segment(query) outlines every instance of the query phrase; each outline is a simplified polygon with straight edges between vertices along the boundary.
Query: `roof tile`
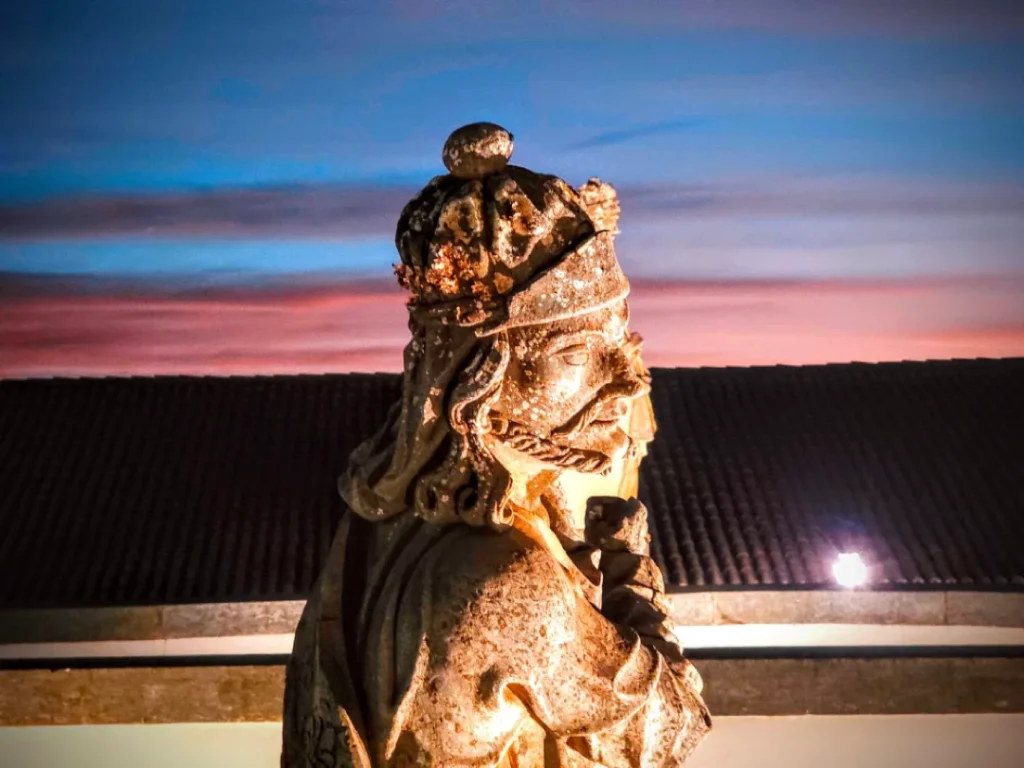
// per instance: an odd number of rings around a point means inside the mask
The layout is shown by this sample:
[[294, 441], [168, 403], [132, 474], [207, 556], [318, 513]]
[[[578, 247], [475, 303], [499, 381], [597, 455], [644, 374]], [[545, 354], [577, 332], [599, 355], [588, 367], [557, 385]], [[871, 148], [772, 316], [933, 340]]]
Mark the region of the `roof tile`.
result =
[[[674, 587], [823, 587], [831, 584], [830, 564], [837, 550], [857, 550], [876, 567], [878, 584], [894, 587], [1024, 589], [1024, 359], [789, 367], [654, 370], [653, 393], [660, 430], [643, 467], [640, 494], [650, 509], [654, 554]], [[0, 381], [0, 608], [292, 599], [306, 595], [322, 564], [342, 507], [334, 486], [351, 450], [380, 424], [399, 390], [398, 378], [390, 373], [312, 376]]]

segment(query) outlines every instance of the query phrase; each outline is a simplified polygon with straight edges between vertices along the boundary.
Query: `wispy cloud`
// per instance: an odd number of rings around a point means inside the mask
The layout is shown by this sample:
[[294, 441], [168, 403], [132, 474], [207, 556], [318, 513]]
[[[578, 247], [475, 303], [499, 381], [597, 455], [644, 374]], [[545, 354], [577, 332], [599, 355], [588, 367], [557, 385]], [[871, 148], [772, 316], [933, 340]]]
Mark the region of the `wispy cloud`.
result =
[[[0, 315], [0, 377], [183, 374], [257, 374], [299, 372], [398, 370], [408, 334], [403, 295], [391, 282], [289, 286], [285, 285], [175, 292], [168, 287], [65, 279], [62, 283], [22, 278], [5, 280]], [[990, 278], [857, 282], [773, 282], [699, 283], [635, 281], [631, 299], [633, 326], [646, 337], [645, 356], [652, 366], [808, 364], [830, 362], [1024, 355], [1024, 307], [1019, 303], [1024, 277], [1005, 276]]]
[[569, 151], [573, 151], [603, 147], [626, 143], [634, 140], [662, 134], [668, 134], [687, 131], [707, 121], [697, 120], [677, 120], [660, 122], [623, 129], [604, 132], [577, 143], [572, 144], [565, 149]]
[[543, 34], [548, 26], [568, 16], [582, 25], [608, 21], [617, 25], [656, 26], [676, 25], [699, 29], [745, 29], [814, 34], [830, 33], [851, 34], [873, 33], [924, 36], [1005, 35], [1024, 30], [1024, 11], [1012, 0], [899, 0], [818, 0], [814, 2], [803, 0], [675, 0], [523, 0], [513, 8], [498, 0], [400, 0], [391, 4], [392, 22], [449, 21], [469, 19], [493, 23], [483, 25], [481, 35], [498, 35], [507, 24], [520, 29], [533, 25], [536, 34]]
[[350, 237], [377, 236], [394, 231], [394, 223], [403, 207], [416, 191], [413, 187], [355, 187], [306, 185], [300, 186], [226, 189], [162, 195], [119, 195], [58, 198], [34, 204], [0, 207], [0, 238], [40, 239], [116, 235], [139, 237], [213, 236], [250, 238], [268, 236]]
[[[115, 236], [142, 238], [210, 237], [255, 239], [267, 237], [351, 238], [392, 237], [401, 208], [418, 190], [414, 187], [304, 185], [287, 187], [225, 189], [164, 195], [86, 196], [55, 199], [32, 204], [0, 206], [0, 240], [40, 240]], [[713, 183], [674, 183], [620, 186], [625, 223], [683, 218], [842, 215], [886, 217], [927, 214], [1024, 214], [1024, 185], [1007, 183], [977, 183], [924, 180], [903, 180], [856, 175], [831, 177], [794, 177], [738, 179]], [[637, 132], [622, 131], [593, 138], [589, 141], [618, 141]]]
[[658, 0], [634, 0], [626, 4], [615, 0], [570, 0], [549, 4], [554, 13], [570, 11], [587, 18], [595, 18], [627, 25], [675, 25], [694, 28], [746, 29], [793, 33], [854, 35], [861, 34], [890, 34], [915, 37], [1013, 36], [1024, 32], [1024, 7], [1012, 0], [978, 0], [968, 3], [961, 0], [910, 0], [899, 2], [888, 0], [823, 0], [819, 2], [804, 2], [800, 0], [736, 0], [729, 2], [714, 0], [691, 0], [669, 3]]
[[734, 114], [769, 108], [812, 113], [823, 108], [863, 114], [891, 114], [895, 111], [914, 109], [924, 110], [930, 115], [961, 114], [967, 109], [1012, 112], [1024, 99], [1024, 82], [1012, 67], [990, 71], [982, 78], [977, 72], [935, 69], [926, 72], [892, 65], [887, 72], [878, 62], [869, 60], [858, 65], [821, 62], [818, 68], [801, 70], [787, 69], [765, 72], [680, 74], [659, 73], [633, 85], [628, 94], [635, 103], [684, 104], [689, 111]]

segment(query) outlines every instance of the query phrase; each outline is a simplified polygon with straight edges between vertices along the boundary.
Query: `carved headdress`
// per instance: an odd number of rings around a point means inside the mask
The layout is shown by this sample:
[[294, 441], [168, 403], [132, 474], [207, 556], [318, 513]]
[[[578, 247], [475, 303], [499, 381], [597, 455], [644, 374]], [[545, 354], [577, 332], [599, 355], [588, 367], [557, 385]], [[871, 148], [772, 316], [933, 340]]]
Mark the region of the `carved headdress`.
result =
[[456, 131], [447, 142], [443, 157], [451, 174], [434, 178], [405, 208], [399, 221], [396, 242], [403, 263], [395, 268], [401, 284], [411, 291], [410, 311], [475, 328], [478, 336], [488, 335], [504, 328], [552, 321], [603, 307], [625, 296], [629, 286], [616, 261], [612, 242], [618, 211], [613, 189], [593, 179], [579, 193], [559, 178], [507, 165], [514, 144], [510, 133], [492, 124], [474, 124]]
[[506, 329], [550, 322], [594, 311], [625, 298], [629, 285], [616, 260], [613, 243], [619, 204], [611, 186], [592, 179], [576, 191], [561, 179], [507, 164], [513, 148], [513, 135], [498, 126], [480, 122], [455, 131], [444, 146], [443, 159], [450, 174], [435, 177], [401, 212], [395, 240], [402, 262], [395, 268], [400, 284], [410, 291], [409, 322], [412, 338], [405, 350], [403, 392], [384, 429], [354, 452], [339, 487], [350, 507], [365, 518], [382, 519], [410, 510], [431, 522], [461, 521], [502, 527], [510, 521], [504, 502], [510, 485], [507, 473], [482, 444], [481, 437], [490, 430], [490, 407], [497, 395], [509, 358]]

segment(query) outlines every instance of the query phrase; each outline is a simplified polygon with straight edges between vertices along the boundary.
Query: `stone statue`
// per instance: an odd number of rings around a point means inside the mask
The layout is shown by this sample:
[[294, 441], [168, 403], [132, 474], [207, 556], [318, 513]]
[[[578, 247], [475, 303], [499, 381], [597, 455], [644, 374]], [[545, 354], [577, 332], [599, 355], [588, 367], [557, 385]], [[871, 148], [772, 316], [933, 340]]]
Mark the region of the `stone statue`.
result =
[[662, 574], [649, 556], [646, 510], [635, 500], [638, 468], [655, 428], [639, 336], [628, 332], [627, 284], [612, 247], [620, 208], [613, 188], [594, 179], [576, 191], [560, 179], [508, 164], [514, 137], [494, 124], [473, 124], [452, 133], [442, 155], [449, 174], [434, 178], [402, 212], [397, 228], [398, 280], [411, 293], [402, 395], [379, 432], [355, 450], [338, 489], [348, 505], [325, 567], [297, 630], [285, 693], [283, 766], [436, 767], [673, 766], [680, 764], [711, 728], [699, 677], [680, 650], [668, 619]]

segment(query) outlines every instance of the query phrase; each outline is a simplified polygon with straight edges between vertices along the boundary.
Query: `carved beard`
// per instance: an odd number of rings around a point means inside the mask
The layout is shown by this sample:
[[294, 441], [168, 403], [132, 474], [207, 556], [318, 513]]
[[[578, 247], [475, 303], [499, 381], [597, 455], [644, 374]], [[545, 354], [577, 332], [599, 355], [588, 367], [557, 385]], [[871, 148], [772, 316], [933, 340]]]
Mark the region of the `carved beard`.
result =
[[573, 447], [533, 434], [526, 425], [496, 416], [491, 417], [491, 433], [512, 449], [537, 459], [542, 462], [556, 467], [587, 473], [606, 474], [612, 468], [612, 457], [600, 451]]
[[584, 473], [608, 474], [615, 458], [600, 447], [600, 432], [620, 431], [627, 442], [626, 458], [635, 458], [641, 450], [638, 441], [618, 426], [623, 414], [619, 403], [624, 403], [626, 398], [633, 395], [636, 387], [631, 383], [607, 385], [588, 403], [562, 425], [552, 430], [550, 438], [534, 434], [527, 425], [498, 416], [491, 415], [491, 432], [509, 447], [549, 465]]

